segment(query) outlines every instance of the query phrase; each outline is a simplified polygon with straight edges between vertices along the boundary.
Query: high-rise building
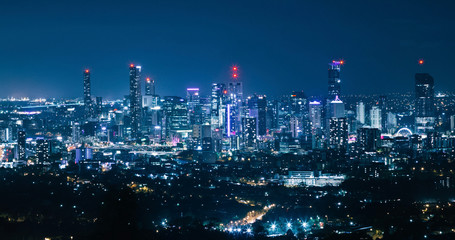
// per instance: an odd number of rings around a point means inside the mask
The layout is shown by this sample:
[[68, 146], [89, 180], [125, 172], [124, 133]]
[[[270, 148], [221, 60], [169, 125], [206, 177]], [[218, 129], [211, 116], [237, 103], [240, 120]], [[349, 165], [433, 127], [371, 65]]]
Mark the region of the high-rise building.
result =
[[382, 127], [381, 129], [382, 131], [386, 131], [387, 129], [386, 123], [387, 119], [387, 113], [388, 109], [387, 102], [387, 97], [386, 95], [382, 95], [380, 96], [379, 97], [378, 106], [381, 111], [381, 119], [382, 119], [381, 123]]
[[257, 134], [256, 130], [257, 128], [256, 124], [257, 124], [256, 118], [252, 117], [244, 117], [246, 118], [242, 118], [242, 126], [243, 130], [242, 134], [244, 145], [246, 148], [250, 148], [255, 147], [256, 142], [257, 138]]
[[297, 138], [301, 136], [302, 132], [302, 123], [301, 118], [298, 117], [294, 115], [295, 116], [291, 116], [289, 122], [289, 130], [293, 138]]
[[381, 131], [377, 128], [373, 128], [366, 126], [359, 129], [358, 130], [357, 139], [359, 147], [359, 149], [361, 153], [368, 152], [374, 152], [380, 147], [381, 137]]
[[84, 87], [84, 115], [85, 119], [87, 119], [92, 118], [94, 113], [93, 104], [91, 96], [91, 85], [90, 72], [87, 68], [83, 73]]
[[386, 123], [387, 131], [389, 132], [393, 132], [397, 126], [397, 117], [395, 113], [389, 112], [388, 112], [386, 116], [387, 116], [387, 125]]
[[26, 160], [26, 135], [25, 131], [18, 131], [17, 136], [17, 158], [20, 160]]
[[328, 100], [332, 101], [337, 97], [335, 96], [340, 96], [341, 92], [341, 82], [340, 75], [341, 65], [344, 64], [344, 61], [337, 61], [333, 60], [329, 65], [328, 72]]
[[226, 110], [227, 90], [225, 84], [221, 83], [213, 83], [212, 86], [210, 104], [211, 105], [210, 112], [211, 123], [212, 131], [215, 131], [217, 128], [219, 132], [223, 132], [219, 130], [221, 130], [225, 124]]
[[331, 118], [341, 118], [345, 117], [345, 107], [344, 103], [340, 100], [338, 96], [335, 96], [335, 99], [330, 102], [329, 109], [330, 109], [329, 116]]
[[187, 88], [187, 99], [189, 117], [190, 125], [197, 124], [202, 124], [202, 108], [200, 102], [200, 97], [199, 88]]
[[357, 122], [361, 125], [365, 124], [365, 106], [363, 102], [358, 102], [356, 108], [356, 118]]
[[131, 130], [131, 138], [137, 138], [140, 136], [140, 132], [142, 112], [142, 100], [141, 83], [140, 79], [141, 73], [141, 67], [131, 64], [129, 69], [130, 91], [130, 106]]
[[434, 130], [435, 120], [435, 113], [434, 90], [434, 78], [427, 73], [417, 73], [415, 76], [415, 115], [416, 133], [422, 133]]
[[321, 102], [317, 101], [313, 101], [309, 102], [309, 117], [311, 124], [311, 131], [312, 135], [315, 135], [319, 133], [322, 127], [322, 107]]
[[291, 108], [292, 114], [296, 114], [300, 116], [302, 116], [307, 108], [306, 101], [307, 103], [307, 99], [303, 91], [293, 91], [290, 98]]
[[336, 118], [334, 117], [329, 120], [329, 143], [330, 148], [335, 149], [347, 149], [348, 137], [348, 122], [346, 118]]
[[370, 124], [372, 128], [376, 128], [380, 130], [382, 129], [382, 116], [381, 109], [377, 106], [373, 106], [370, 111]]
[[152, 78], [147, 77], [145, 83], [145, 95], [148, 96], [154, 96], [155, 94], [155, 80], [150, 79]]
[[96, 97], [96, 105], [95, 112], [96, 116], [98, 116], [99, 117], [102, 113], [103, 104], [102, 103], [102, 97]]
[[248, 101], [248, 116], [257, 118], [257, 130], [258, 136], [265, 136], [267, 133], [267, 100], [265, 95], [257, 95], [255, 94], [247, 99]]
[[144, 94], [143, 99], [142, 106], [145, 108], [151, 108], [156, 110], [157, 106], [158, 108], [159, 97], [160, 96], [156, 95], [155, 88], [155, 80], [150, 79], [152, 78], [147, 77], [145, 81], [145, 96]]
[[164, 97], [163, 109], [165, 116], [165, 122], [166, 134], [168, 137], [174, 134], [178, 133], [182, 133], [185, 131], [189, 130], [188, 122], [188, 109], [186, 101], [184, 98], [173, 96]]
[[235, 81], [228, 83], [228, 102], [226, 112], [226, 133], [228, 137], [234, 135], [241, 132], [241, 121], [242, 113], [243, 91], [243, 87], [242, 82]]
[[450, 118], [450, 131], [453, 132], [455, 131], [455, 115], [451, 115]]
[[41, 139], [37, 139], [36, 142], [36, 156], [38, 160], [40, 163], [49, 161], [49, 160], [50, 151], [49, 153], [50, 148], [49, 144], [50, 145], [48, 140]]

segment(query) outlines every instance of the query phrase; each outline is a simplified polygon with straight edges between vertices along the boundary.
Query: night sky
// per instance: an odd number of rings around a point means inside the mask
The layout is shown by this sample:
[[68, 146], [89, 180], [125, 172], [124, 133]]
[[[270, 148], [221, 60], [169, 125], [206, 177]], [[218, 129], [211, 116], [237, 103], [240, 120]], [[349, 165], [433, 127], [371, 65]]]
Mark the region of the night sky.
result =
[[[419, 72], [429, 72], [435, 79], [436, 90], [453, 91], [455, 87], [453, 60], [455, 51], [455, 25], [454, 1], [286, 1], [282, 0], [268, 1], [171, 1], [39, 1], [1, 0], [0, 5], [0, 97], [78, 97], [82, 95], [82, 72], [87, 66], [92, 72], [92, 95], [113, 99], [129, 93], [128, 67], [131, 62], [143, 66], [143, 77], [150, 76], [156, 80], [158, 95], [184, 95], [186, 87], [200, 87], [204, 94], [208, 94], [211, 83], [229, 81], [229, 68], [235, 64], [239, 66], [240, 76], [245, 86], [245, 92], [276, 96], [289, 93], [293, 90], [304, 90], [308, 95], [327, 94], [327, 63], [333, 59], [344, 59], [345, 63], [342, 70], [342, 93], [386, 93], [413, 90], [414, 73]], [[426, 61], [422, 67], [417, 64], [420, 57]]]

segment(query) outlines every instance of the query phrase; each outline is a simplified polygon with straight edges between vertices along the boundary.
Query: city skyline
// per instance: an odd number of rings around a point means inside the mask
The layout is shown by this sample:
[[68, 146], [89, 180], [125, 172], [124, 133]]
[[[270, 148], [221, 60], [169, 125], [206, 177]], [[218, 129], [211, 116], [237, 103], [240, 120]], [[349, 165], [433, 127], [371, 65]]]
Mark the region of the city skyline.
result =
[[455, 47], [454, 14], [455, 2], [346, 0], [342, 1], [263, 0], [225, 1], [201, 0], [104, 1], [6, 0], [0, 2], [0, 154], [0, 239], [17, 239], [202, 240], [349, 240], [455, 239], [455, 85], [452, 60]]
[[[356, 2], [352, 4], [336, 2], [329, 4], [295, 2], [284, 5], [272, 2], [250, 2], [208, 3], [204, 1], [190, 4], [176, 0], [175, 4], [178, 8], [174, 19], [170, 6], [164, 3], [139, 2], [141, 7], [136, 14], [125, 12], [123, 3], [106, 5], [99, 2], [79, 5], [45, 2], [41, 4], [31, 3], [25, 8], [21, 8], [15, 3], [9, 2], [3, 3], [1, 16], [22, 15], [24, 19], [16, 21], [3, 30], [7, 33], [0, 41], [3, 50], [0, 75], [5, 91], [0, 97], [78, 97], [79, 71], [87, 68], [92, 71], [93, 95], [114, 99], [127, 94], [123, 67], [132, 63], [144, 66], [144, 76], [149, 76], [157, 82], [156, 91], [163, 95], [183, 95], [187, 87], [200, 87], [202, 92], [210, 92], [210, 84], [216, 82], [226, 82], [227, 66], [239, 65], [246, 92], [277, 96], [286, 94], [295, 89], [301, 89], [309, 95], [325, 95], [326, 81], [325, 63], [334, 59], [347, 61], [343, 71], [345, 94], [391, 92], [385, 86], [394, 84], [394, 91], [412, 91], [413, 74], [417, 72], [430, 72], [438, 82], [436, 91], [455, 89], [450, 70], [451, 52], [454, 48], [455, 35], [442, 26], [454, 22], [448, 9], [420, 2], [398, 2], [391, 9], [371, 3]], [[131, 29], [137, 34], [132, 38], [121, 37]], [[371, 11], [372, 8], [386, 11], [382, 17]], [[17, 86], [17, 82], [32, 87], [28, 90]], [[422, 67], [416, 63], [421, 59], [426, 61]], [[258, 5], [263, 11], [258, 12], [252, 11]], [[214, 18], [212, 23], [205, 22], [206, 18]], [[58, 17], [62, 21], [51, 21]], [[102, 11], [108, 5], [108, 11]]]

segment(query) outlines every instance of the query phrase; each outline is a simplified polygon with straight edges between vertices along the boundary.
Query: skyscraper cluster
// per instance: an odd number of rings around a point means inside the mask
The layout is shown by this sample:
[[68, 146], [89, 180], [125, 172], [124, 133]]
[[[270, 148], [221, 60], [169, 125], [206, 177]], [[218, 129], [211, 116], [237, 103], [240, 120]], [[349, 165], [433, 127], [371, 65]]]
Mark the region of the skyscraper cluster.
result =
[[[103, 115], [102, 99], [97, 99], [95, 108], [90, 91], [90, 73], [87, 69], [84, 73], [84, 119], [92, 119], [97, 116], [106, 116], [115, 119], [114, 125], [104, 127], [110, 141], [130, 140], [139, 143], [145, 139], [156, 144], [167, 143], [173, 145], [180, 145], [186, 148], [214, 152], [238, 150], [252, 151], [266, 149], [277, 151], [294, 151], [298, 149], [333, 149], [340, 157], [350, 151], [348, 144], [357, 141], [363, 152], [379, 147], [381, 134], [394, 134], [398, 129], [398, 116], [392, 112], [385, 95], [381, 95], [375, 100], [367, 104], [362, 100], [349, 104], [354, 106], [347, 109], [346, 104], [342, 99], [341, 70], [344, 60], [334, 60], [328, 64], [328, 91], [326, 97], [309, 97], [302, 91], [294, 91], [290, 94], [273, 100], [264, 95], [256, 94], [245, 97], [238, 66], [231, 67], [231, 75], [227, 77], [225, 82], [212, 84], [209, 96], [201, 94], [200, 89], [196, 87], [187, 88], [186, 97], [170, 96], [160, 97], [155, 91], [155, 79], [141, 77], [141, 66], [130, 65], [129, 72], [130, 91], [124, 102], [126, 109], [112, 111]], [[413, 128], [418, 134], [434, 130], [435, 123], [434, 86], [433, 78], [428, 74], [418, 73], [415, 79], [415, 124]], [[142, 82], [144, 82], [144, 95], [142, 95]]]

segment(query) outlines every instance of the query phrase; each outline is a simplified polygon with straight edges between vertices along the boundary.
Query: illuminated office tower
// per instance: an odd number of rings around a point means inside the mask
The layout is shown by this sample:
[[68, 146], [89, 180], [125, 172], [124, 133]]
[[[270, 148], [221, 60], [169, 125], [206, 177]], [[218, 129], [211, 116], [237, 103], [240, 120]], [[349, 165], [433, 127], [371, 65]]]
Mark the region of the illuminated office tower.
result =
[[96, 97], [95, 113], [97, 117], [100, 117], [102, 113], [102, 107], [103, 109], [102, 101], [102, 97]]
[[184, 98], [173, 96], [164, 96], [163, 110], [165, 115], [165, 119], [166, 137], [172, 137], [178, 134], [182, 135], [182, 136], [186, 134], [189, 129], [188, 122], [189, 124], [188, 117], [188, 109], [186, 101]]
[[200, 103], [200, 99], [199, 88], [187, 88], [187, 99], [189, 117], [190, 125], [197, 124], [202, 124], [202, 108]]
[[26, 135], [25, 131], [18, 131], [17, 138], [17, 158], [20, 160], [26, 160]]
[[383, 95], [379, 96], [379, 101], [377, 102], [378, 106], [381, 111], [381, 121], [382, 131], [387, 131], [386, 120], [387, 122], [387, 113], [388, 109], [387, 104], [387, 97], [386, 95]]
[[373, 106], [370, 111], [370, 124], [372, 128], [376, 128], [380, 130], [382, 129], [382, 118], [381, 109], [377, 106]]
[[295, 138], [299, 137], [302, 133], [302, 123], [301, 118], [298, 117], [294, 115], [295, 116], [291, 116], [289, 122], [289, 130], [291, 134], [292, 137]]
[[138, 138], [140, 135], [140, 131], [142, 112], [142, 97], [140, 77], [141, 75], [141, 67], [131, 64], [129, 69], [130, 91], [130, 106], [131, 130], [131, 138]]
[[141, 98], [143, 98], [142, 106], [145, 108], [149, 108], [146, 110], [154, 109], [152, 110], [157, 110], [159, 103], [159, 97], [160, 96], [156, 95], [155, 88], [155, 80], [150, 79], [152, 78], [147, 77], [145, 80], [145, 95]]
[[49, 141], [42, 139], [37, 139], [36, 142], [36, 156], [38, 160], [40, 163], [49, 161], [49, 154], [50, 146]]
[[435, 120], [435, 113], [434, 90], [434, 78], [427, 73], [417, 73], [415, 76], [415, 117], [416, 133], [422, 133], [434, 130]]
[[389, 132], [394, 131], [397, 126], [398, 122], [397, 121], [397, 117], [395, 113], [389, 112], [388, 112], [386, 116], [387, 116], [387, 121], [386, 127], [387, 125], [387, 131]]
[[91, 85], [90, 72], [87, 68], [83, 73], [84, 87], [84, 116], [86, 120], [92, 118], [94, 113], [93, 104], [91, 96]]
[[152, 78], [147, 77], [145, 83], [145, 95], [148, 96], [154, 96], [155, 94], [155, 80], [150, 79]]
[[267, 100], [265, 95], [256, 95], [256, 94], [246, 100], [248, 100], [248, 116], [257, 118], [257, 130], [258, 136], [265, 136], [267, 133]]
[[321, 102], [317, 101], [313, 101], [309, 102], [309, 117], [311, 124], [311, 131], [312, 135], [315, 135], [319, 133], [322, 127], [322, 106]]
[[331, 118], [335, 117], [336, 118], [341, 118], [345, 117], [345, 106], [343, 102], [337, 97], [339, 96], [335, 96], [335, 99], [330, 102], [329, 109], [330, 109], [329, 116]]
[[381, 132], [379, 129], [366, 126], [357, 130], [357, 140], [359, 147], [359, 149], [361, 153], [368, 152], [374, 152], [380, 147], [381, 139]]
[[292, 114], [297, 114], [300, 118], [304, 113], [306, 108], [306, 104], [307, 100], [305, 95], [303, 91], [293, 91], [290, 98], [291, 108]]
[[234, 66], [232, 69], [232, 81], [228, 83], [228, 102], [226, 112], [226, 134], [228, 137], [234, 135], [241, 132], [241, 120], [242, 116], [243, 90], [243, 84], [239, 81], [238, 68]]
[[340, 73], [341, 67], [344, 63], [344, 61], [337, 61], [333, 60], [329, 65], [328, 72], [328, 100], [332, 101], [337, 97], [335, 96], [340, 96], [341, 92], [341, 84]]
[[348, 137], [348, 123], [346, 118], [336, 118], [334, 117], [329, 120], [329, 142], [330, 148], [335, 149], [347, 149]]
[[226, 110], [227, 90], [225, 84], [221, 83], [214, 83], [212, 85], [210, 103], [210, 115], [212, 131], [215, 131], [217, 128], [220, 133], [222, 131], [220, 131], [223, 127], [225, 123]]
[[361, 125], [365, 124], [365, 106], [363, 102], [358, 102], [356, 108], [356, 118], [357, 122]]
[[257, 137], [257, 133], [256, 131], [257, 127], [257, 123], [256, 118], [252, 117], [244, 117], [246, 118], [242, 118], [242, 126], [243, 130], [242, 135], [243, 139], [244, 147], [249, 148], [254, 148], [256, 143]]

